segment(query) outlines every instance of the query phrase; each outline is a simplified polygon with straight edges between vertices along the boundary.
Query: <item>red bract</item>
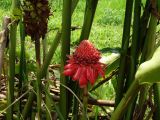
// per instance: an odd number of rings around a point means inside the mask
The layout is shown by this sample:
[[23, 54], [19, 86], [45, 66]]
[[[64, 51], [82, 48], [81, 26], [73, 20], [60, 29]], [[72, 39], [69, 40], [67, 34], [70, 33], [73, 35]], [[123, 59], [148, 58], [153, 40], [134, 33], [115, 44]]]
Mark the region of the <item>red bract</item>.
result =
[[81, 88], [86, 87], [88, 83], [88, 81], [93, 85], [98, 76], [99, 75], [103, 77], [104, 77], [104, 72], [103, 70], [104, 64], [103, 64], [99, 62], [100, 58], [101, 58], [100, 53], [93, 45], [92, 43], [91, 43], [87, 40], [83, 40], [80, 44], [76, 49], [73, 55], [69, 56], [68, 64], [64, 67], [64, 75], [72, 77], [73, 80], [75, 81], [79, 81], [79, 84]]

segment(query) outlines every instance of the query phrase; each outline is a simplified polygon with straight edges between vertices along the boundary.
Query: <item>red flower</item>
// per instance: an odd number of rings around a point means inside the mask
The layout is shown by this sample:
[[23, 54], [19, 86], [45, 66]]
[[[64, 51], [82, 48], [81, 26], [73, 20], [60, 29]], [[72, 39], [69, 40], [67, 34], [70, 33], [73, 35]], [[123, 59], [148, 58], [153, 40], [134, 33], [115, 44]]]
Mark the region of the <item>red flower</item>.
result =
[[104, 72], [103, 70], [104, 64], [103, 64], [99, 62], [100, 58], [101, 58], [100, 53], [93, 45], [92, 43], [91, 43], [87, 40], [83, 40], [80, 44], [76, 49], [73, 55], [69, 56], [68, 64], [64, 67], [64, 75], [72, 77], [73, 80], [75, 81], [79, 81], [79, 84], [81, 88], [87, 86], [88, 82], [88, 81], [93, 85], [98, 76], [99, 75], [103, 77], [104, 77]]

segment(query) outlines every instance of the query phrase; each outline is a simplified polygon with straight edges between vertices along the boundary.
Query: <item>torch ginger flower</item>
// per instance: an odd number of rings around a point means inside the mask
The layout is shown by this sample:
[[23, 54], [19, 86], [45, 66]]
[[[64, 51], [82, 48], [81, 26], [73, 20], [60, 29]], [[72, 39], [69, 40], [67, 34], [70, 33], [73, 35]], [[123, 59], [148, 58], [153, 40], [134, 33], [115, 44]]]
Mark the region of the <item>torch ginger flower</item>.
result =
[[99, 75], [103, 77], [105, 76], [103, 70], [104, 64], [99, 62], [100, 58], [101, 58], [100, 53], [93, 45], [92, 43], [87, 40], [83, 40], [72, 55], [69, 56], [68, 64], [64, 66], [64, 75], [72, 77], [72, 80], [77, 81], [79, 81], [79, 86], [82, 88], [86, 87], [89, 81], [90, 82], [92, 86]]

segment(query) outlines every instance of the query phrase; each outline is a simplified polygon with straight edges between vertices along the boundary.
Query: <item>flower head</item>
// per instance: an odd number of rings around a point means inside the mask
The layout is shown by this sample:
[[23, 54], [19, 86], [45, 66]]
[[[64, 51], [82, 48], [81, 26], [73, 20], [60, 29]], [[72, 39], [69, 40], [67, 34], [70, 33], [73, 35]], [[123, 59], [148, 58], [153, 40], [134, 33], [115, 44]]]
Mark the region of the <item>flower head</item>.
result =
[[104, 77], [104, 72], [103, 70], [104, 64], [103, 64], [99, 62], [100, 58], [101, 58], [100, 53], [93, 45], [92, 43], [87, 40], [83, 40], [72, 55], [69, 56], [68, 64], [64, 67], [64, 75], [72, 77], [73, 80], [75, 81], [79, 81], [79, 84], [81, 88], [86, 87], [89, 81], [92, 85], [93, 85], [98, 76], [99, 75], [103, 77]]
[[48, 0], [24, 0], [23, 3], [24, 18], [25, 28], [25, 33], [33, 38], [38, 37], [38, 39], [42, 37], [43, 38], [44, 38], [46, 33], [47, 33], [47, 27], [48, 21], [50, 14], [50, 9]]

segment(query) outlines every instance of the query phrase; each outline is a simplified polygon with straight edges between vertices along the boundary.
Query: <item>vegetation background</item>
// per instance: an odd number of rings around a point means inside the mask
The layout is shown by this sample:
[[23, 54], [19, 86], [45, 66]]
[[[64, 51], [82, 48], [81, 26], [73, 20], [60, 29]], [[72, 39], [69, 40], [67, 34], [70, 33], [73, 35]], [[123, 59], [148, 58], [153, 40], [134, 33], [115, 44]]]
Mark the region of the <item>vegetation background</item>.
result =
[[[100, 100], [108, 100], [114, 103], [116, 109], [113, 113], [113, 107], [97, 106], [92, 106], [88, 105], [88, 110], [92, 111], [87, 113], [90, 117], [94, 116], [96, 120], [98, 119], [97, 115], [105, 115], [110, 117], [112, 113], [111, 119], [116, 119], [117, 120], [122, 116], [120, 112], [124, 113], [126, 107], [127, 111], [124, 115], [125, 120], [130, 120], [133, 116], [139, 119], [145, 117], [149, 118], [153, 112], [147, 112], [152, 109], [156, 106], [150, 106], [146, 103], [149, 107], [142, 109], [145, 105], [144, 102], [148, 101], [152, 103], [156, 104], [156, 100], [160, 100], [159, 92], [160, 87], [156, 82], [157, 79], [156, 72], [148, 76], [156, 78], [154, 86], [150, 88], [151, 94], [148, 93], [149, 85], [143, 86], [144, 91], [140, 90], [141, 86], [138, 80], [135, 76], [138, 70], [138, 66], [146, 60], [148, 60], [148, 55], [152, 56], [153, 53], [151, 53], [146, 50], [150, 50], [154, 51], [156, 47], [152, 47], [158, 44], [155, 39], [156, 33], [159, 29], [159, 25], [157, 28], [157, 16], [153, 15], [152, 11], [145, 7], [145, 3], [150, 3], [149, 6], [152, 7], [153, 1], [149, 0], [142, 0], [142, 2], [138, 0], [133, 1], [121, 0], [99, 0], [94, 19], [89, 39], [102, 54], [102, 57], [107, 61], [111, 60], [109, 55], [121, 55], [117, 60], [113, 60], [111, 64], [107, 64], [107, 68], [106, 75], [108, 78], [104, 80], [106, 84], [103, 84], [95, 90], [87, 93], [92, 98]], [[15, 34], [19, 36], [15, 39], [17, 43], [16, 48], [16, 59], [12, 60], [10, 56], [14, 57], [14, 49], [9, 49], [9, 53], [6, 54], [9, 56], [9, 68], [13, 71], [9, 73], [8, 81], [13, 84], [8, 86], [8, 91], [10, 91], [7, 98], [8, 106], [14, 101], [9, 98], [12, 98], [16, 92], [10, 95], [11, 92], [14, 86], [14, 82], [10, 80], [15, 79], [14, 73], [14, 69], [12, 69], [12, 63], [16, 61], [15, 75], [20, 74], [22, 68], [27, 73], [24, 77], [21, 73], [23, 80], [27, 76], [29, 79], [28, 86], [30, 86], [29, 82], [33, 82], [32, 86], [36, 92], [35, 93], [31, 92], [25, 105], [24, 110], [24, 115], [19, 106], [22, 104], [18, 101], [15, 106], [19, 107], [14, 111], [19, 112], [19, 117], [21, 113], [23, 117], [29, 112], [25, 112], [30, 109], [29, 106], [28, 101], [34, 100], [33, 96], [37, 96], [37, 105], [35, 114], [37, 113], [38, 119], [40, 119], [41, 108], [43, 110], [41, 102], [45, 103], [49, 110], [45, 116], [49, 119], [50, 112], [56, 111], [60, 119], [67, 116], [68, 109], [63, 111], [63, 105], [66, 109], [69, 106], [70, 102], [66, 96], [68, 88], [63, 91], [65, 84], [67, 87], [66, 80], [68, 78], [61, 74], [66, 60], [66, 53], [69, 53], [68, 49], [74, 50], [79, 43], [78, 42], [83, 24], [85, 10], [86, 0], [80, 0], [72, 16], [71, 27], [72, 28], [71, 35], [71, 49], [68, 41], [70, 30], [70, 20], [63, 14], [67, 11], [69, 14], [69, 10], [63, 11], [62, 8], [70, 5], [70, 0], [65, 5], [65, 1], [61, 0], [49, 0], [51, 11], [51, 15], [48, 22], [48, 31], [44, 43], [42, 39], [42, 43], [41, 49], [44, 50], [41, 55], [41, 58], [45, 56], [45, 49], [47, 52], [54, 42], [57, 31], [62, 28], [62, 40], [55, 53], [48, 70], [55, 65], [59, 65], [60, 70], [53, 69], [52, 74], [50, 70], [47, 77], [46, 72], [48, 67], [45, 63], [40, 66], [40, 64], [36, 64], [37, 60], [35, 53], [35, 48], [34, 43], [29, 36], [26, 36], [25, 46], [26, 48], [26, 64], [27, 72], [23, 68], [21, 64], [24, 59], [22, 46], [22, 38], [19, 34], [23, 30], [18, 27], [18, 35], [13, 30], [17, 25], [13, 22], [14, 27], [10, 27], [12, 34], [9, 38], [14, 38]], [[47, 91], [51, 92], [48, 86], [53, 86], [50, 77], [54, 77], [59, 81], [60, 91], [57, 93], [60, 100], [60, 113], [59, 111], [54, 103], [52, 103], [53, 109], [49, 106], [51, 102], [50, 99], [51, 94], [47, 95]], [[1, 1], [0, 2], [0, 22], [2, 24], [2, 18], [7, 15], [12, 16], [11, 7], [11, 0]], [[81, 99], [83, 99], [83, 108], [81, 112], [83, 117], [86, 118], [86, 108], [85, 94]], [[8, 120], [12, 117], [12, 107], [8, 107], [6, 112]], [[72, 102], [73, 107], [73, 112], [71, 116], [76, 117], [74, 116], [75, 107], [80, 108], [76, 104], [75, 99]], [[137, 110], [145, 113], [141, 116], [133, 113]], [[129, 98], [135, 97], [139, 90], [140, 92], [133, 103]], [[147, 97], [152, 97], [152, 93], [156, 99], [154, 102]], [[15, 44], [10, 42], [10, 48], [14, 48]], [[48, 80], [45, 85], [43, 78]], [[112, 81], [106, 82], [107, 79], [112, 79]], [[103, 82], [98, 79], [97, 83]], [[90, 3], [92, 7], [94, 6], [91, 1]], [[143, 78], [142, 76], [142, 83], [145, 82]], [[128, 11], [124, 8], [128, 6]], [[145, 76], [139, 69], [141, 76], [141, 74]], [[36, 85], [34, 85], [34, 79], [36, 81]], [[152, 88], [156, 92], [151, 92]], [[156, 111], [160, 110], [160, 105]], [[66, 42], [63, 41], [66, 36]], [[122, 25], [124, 22], [127, 26]], [[23, 89], [22, 85], [19, 90]], [[144, 14], [147, 10], [148, 14]], [[145, 17], [149, 19], [145, 21]], [[142, 24], [144, 20], [146, 24]], [[49, 59], [45, 59], [49, 63]], [[125, 92], [127, 96], [123, 96]], [[0, 115], [4, 112], [0, 111]], [[154, 116], [158, 115], [158, 112], [154, 115]], [[63, 24], [66, 19], [66, 24]], [[70, 89], [73, 84], [70, 84]], [[153, 43], [153, 46], [149, 45]], [[152, 82], [151, 80], [146, 82]], [[76, 94], [76, 91], [72, 91]], [[19, 81], [21, 80], [19, 76]], [[123, 98], [121, 103], [121, 98]], [[136, 103], [138, 107], [136, 108]], [[1, 29], [2, 25], [0, 24]], [[107, 75], [111, 75], [111, 77]]]

